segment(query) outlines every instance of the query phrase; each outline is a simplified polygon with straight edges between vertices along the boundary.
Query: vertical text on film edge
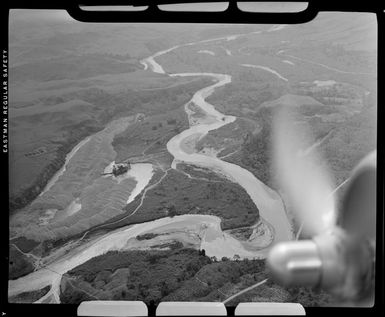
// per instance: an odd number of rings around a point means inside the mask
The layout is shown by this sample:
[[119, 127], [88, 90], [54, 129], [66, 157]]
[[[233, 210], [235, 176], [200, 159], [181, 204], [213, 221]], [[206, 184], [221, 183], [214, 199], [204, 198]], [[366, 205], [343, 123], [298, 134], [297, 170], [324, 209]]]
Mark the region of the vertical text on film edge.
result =
[[2, 54], [2, 109], [2, 152], [4, 153], [8, 153], [8, 51], [3, 49]]

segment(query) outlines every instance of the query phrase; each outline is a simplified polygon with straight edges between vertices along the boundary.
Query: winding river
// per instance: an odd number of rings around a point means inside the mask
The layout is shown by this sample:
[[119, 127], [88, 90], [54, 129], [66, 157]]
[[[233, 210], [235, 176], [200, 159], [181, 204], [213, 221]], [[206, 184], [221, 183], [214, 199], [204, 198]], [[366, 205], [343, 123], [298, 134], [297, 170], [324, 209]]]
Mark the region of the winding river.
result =
[[[186, 153], [181, 145], [183, 141], [190, 138], [194, 135], [199, 134], [203, 136], [212, 130], [217, 129], [231, 122], [235, 121], [236, 117], [225, 115], [216, 110], [214, 106], [209, 103], [205, 100], [213, 93], [216, 88], [223, 86], [231, 82], [231, 76], [226, 74], [204, 73], [179, 73], [168, 75], [173, 76], [206, 76], [213, 77], [217, 82], [196, 92], [190, 102], [192, 102], [203, 110], [216, 120], [210, 124], [204, 123], [195, 125], [175, 136], [167, 143], [167, 149], [174, 157], [174, 161], [172, 167], [175, 168], [178, 161], [188, 163], [205, 167], [225, 175], [245, 189], [259, 210], [260, 215], [263, 219], [274, 227], [274, 242], [287, 241], [293, 239], [293, 234], [286, 213], [283, 203], [279, 195], [260, 181], [249, 171], [237, 165], [223, 161], [216, 157], [195, 153]], [[162, 66], [157, 63], [154, 58], [186, 45], [185, 43], [157, 53], [150, 57], [141, 61], [145, 68], [149, 68], [153, 71], [159, 73], [166, 74]], [[259, 252], [266, 255], [267, 248]], [[281, 75], [275, 72], [277, 76], [281, 77]], [[202, 43], [197, 41], [195, 44]]]
[[[222, 231], [220, 225], [220, 218], [207, 215], [184, 215], [171, 218], [164, 218], [149, 222], [125, 227], [108, 233], [100, 237], [96, 237], [71, 250], [59, 259], [47, 266], [16, 280], [9, 281], [8, 295], [13, 296], [23, 292], [38, 290], [48, 285], [52, 286], [50, 291], [37, 302], [59, 303], [60, 283], [62, 275], [68, 271], [94, 257], [102, 254], [110, 250], [125, 250], [129, 248], [127, 244], [129, 240], [140, 234], [164, 228], [168, 230], [183, 229], [193, 231], [199, 235], [204, 232], [200, 237], [201, 247], [205, 249], [208, 256], [226, 256], [231, 257], [237, 253], [241, 258], [252, 257], [264, 258], [270, 247], [250, 251], [246, 249], [242, 243], [227, 233]], [[171, 167], [175, 169], [179, 161], [207, 168], [223, 175], [242, 186], [247, 192], [257, 207], [263, 220], [274, 228], [274, 243], [293, 239], [293, 234], [281, 199], [279, 195], [260, 181], [249, 171], [234, 164], [223, 161], [217, 157], [183, 151], [183, 142], [197, 134], [201, 137], [210, 132], [234, 121], [237, 117], [225, 115], [216, 110], [214, 106], [204, 100], [213, 93], [215, 89], [231, 82], [231, 76], [226, 74], [202, 73], [180, 73], [167, 75], [172, 76], [201, 76], [212, 77], [217, 82], [196, 92], [190, 101], [206, 112], [210, 119], [197, 122], [188, 129], [173, 137], [167, 144], [167, 150], [175, 157]], [[157, 73], [166, 74], [162, 66], [156, 62], [155, 58], [183, 46], [192, 45], [210, 41], [206, 40], [198, 42], [178, 45], [166, 50], [161, 51], [139, 62], [147, 69]], [[229, 37], [225, 37], [212, 40], [229, 40]], [[142, 183], [140, 188], [144, 188]]]

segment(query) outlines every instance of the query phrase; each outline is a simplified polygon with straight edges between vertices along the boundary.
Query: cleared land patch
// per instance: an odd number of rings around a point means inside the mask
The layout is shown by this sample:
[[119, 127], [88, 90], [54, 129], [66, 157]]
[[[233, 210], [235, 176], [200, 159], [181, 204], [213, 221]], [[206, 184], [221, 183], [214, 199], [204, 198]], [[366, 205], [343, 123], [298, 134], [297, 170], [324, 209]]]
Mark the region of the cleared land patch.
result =
[[[110, 177], [102, 177], [101, 174], [106, 166], [115, 158], [116, 154], [111, 145], [112, 140], [115, 135], [125, 129], [130, 123], [134, 122], [135, 116], [113, 121], [107, 128], [91, 137], [89, 141], [80, 148], [66, 165], [62, 175], [57, 180], [50, 189], [40, 196], [27, 208], [13, 217], [13, 230], [17, 228], [23, 235], [35, 240], [55, 239], [68, 237], [109, 219], [122, 212], [122, 208], [126, 206], [127, 198], [137, 182], [130, 177], [119, 182]], [[75, 201], [82, 205], [76, 213], [67, 212], [68, 207]], [[53, 216], [47, 219], [47, 212], [53, 212]]]

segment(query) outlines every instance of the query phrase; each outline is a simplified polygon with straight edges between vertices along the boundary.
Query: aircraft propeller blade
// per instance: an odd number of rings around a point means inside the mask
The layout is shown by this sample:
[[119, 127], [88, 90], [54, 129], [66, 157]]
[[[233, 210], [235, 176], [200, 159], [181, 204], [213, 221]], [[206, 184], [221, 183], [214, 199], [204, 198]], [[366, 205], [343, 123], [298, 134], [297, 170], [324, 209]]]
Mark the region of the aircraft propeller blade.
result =
[[303, 234], [309, 236], [314, 236], [325, 232], [334, 227], [336, 221], [335, 200], [332, 195], [333, 189], [331, 178], [323, 160], [320, 154], [316, 150], [317, 142], [312, 141], [310, 131], [304, 127], [301, 121], [296, 121], [293, 111], [290, 111], [286, 108], [282, 108], [278, 112], [273, 123], [273, 158], [274, 170], [277, 171], [277, 180], [280, 186], [284, 191], [288, 199], [290, 209], [294, 214], [296, 220], [303, 224]]

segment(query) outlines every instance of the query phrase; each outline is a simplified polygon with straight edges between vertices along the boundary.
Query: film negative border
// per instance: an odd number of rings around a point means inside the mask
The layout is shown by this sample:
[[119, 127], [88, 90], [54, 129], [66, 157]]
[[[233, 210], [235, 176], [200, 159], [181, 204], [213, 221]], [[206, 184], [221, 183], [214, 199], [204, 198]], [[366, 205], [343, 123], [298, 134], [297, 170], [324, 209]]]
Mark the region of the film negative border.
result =
[[[6, 148], [8, 141], [8, 110], [7, 106], [8, 100], [8, 17], [9, 9], [25, 8], [30, 9], [60, 9], [67, 10], [72, 17], [82, 22], [176, 22], [227, 23], [286, 23], [303, 23], [311, 20], [321, 11], [373, 12], [377, 14], [378, 24], [378, 88], [384, 87], [384, 60], [380, 58], [385, 56], [384, 44], [385, 16], [385, 3], [378, 1], [355, 1], [309, 0], [309, 7], [304, 11], [297, 13], [255, 13], [239, 11], [236, 6], [236, 1], [229, 0], [230, 5], [226, 11], [217, 13], [165, 12], [157, 9], [156, 4], [164, 3], [197, 2], [192, 0], [182, 1], [175, 0], [155, 1], [140, 0], [128, 1], [64, 1], [30, 1], [17, 0], [3, 3], [1, 15], [2, 47], [2, 131], [2, 178], [3, 184], [8, 183], [8, 154]], [[344, 314], [351, 316], [384, 316], [384, 248], [383, 185], [384, 171], [383, 167], [384, 149], [381, 136], [382, 132], [381, 123], [384, 118], [384, 111], [379, 105], [378, 110], [378, 173], [377, 188], [378, 192], [377, 199], [378, 206], [377, 237], [378, 244], [376, 266], [376, 305], [372, 308], [338, 308], [334, 307], [322, 308], [306, 308], [306, 315], [311, 316], [339, 315]], [[16, 316], [30, 314], [37, 316], [51, 316], [55, 314], [70, 316], [76, 316], [78, 305], [34, 305], [26, 304], [20, 305], [7, 303], [7, 279], [2, 277], [1, 294], [1, 316]], [[109, 12], [85, 12], [79, 8], [79, 4], [88, 4], [92, 2], [99, 5], [105, 4], [112, 5], [132, 4], [149, 5], [147, 10], [140, 12], [123, 12], [118, 14]], [[8, 270], [8, 241], [9, 233], [7, 208], [3, 207], [1, 238], [1, 245], [3, 251], [1, 272], [5, 278]], [[384, 90], [378, 89], [378, 105], [384, 104]], [[155, 316], [156, 306], [148, 306], [149, 316]], [[8, 206], [7, 196], [3, 190], [2, 201], [2, 206]], [[234, 306], [227, 309], [228, 316], [234, 316]], [[212, 0], [209, 2], [217, 2], [219, 0]]]

